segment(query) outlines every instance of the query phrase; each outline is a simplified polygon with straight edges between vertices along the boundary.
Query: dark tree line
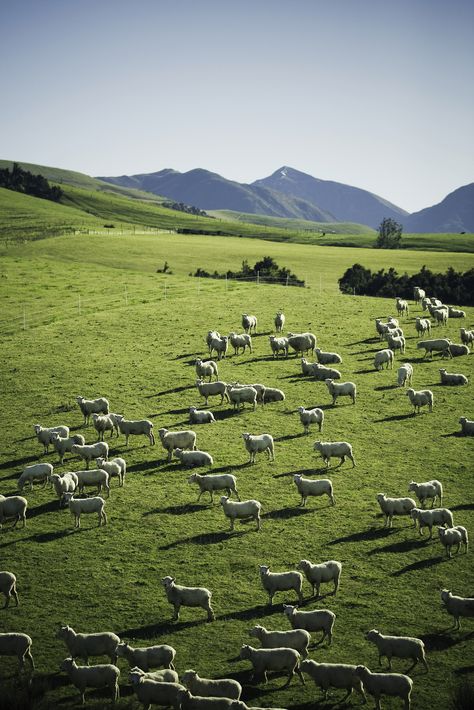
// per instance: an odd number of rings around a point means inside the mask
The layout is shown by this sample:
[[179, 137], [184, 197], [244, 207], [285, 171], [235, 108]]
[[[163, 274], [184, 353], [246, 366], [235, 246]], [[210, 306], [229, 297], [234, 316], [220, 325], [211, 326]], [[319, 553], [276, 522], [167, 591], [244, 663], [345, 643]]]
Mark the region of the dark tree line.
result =
[[258, 279], [266, 283], [282, 283], [293, 286], [305, 287], [305, 281], [300, 279], [288, 269], [284, 267], [279, 267], [272, 257], [266, 256], [263, 259], [255, 263], [253, 267], [250, 267], [247, 260], [242, 261], [242, 267], [240, 271], [229, 271], [222, 273], [215, 271], [211, 273], [199, 267], [193, 275], [197, 277], [223, 279], [223, 278], [244, 280], [251, 281]]
[[411, 276], [406, 273], [399, 275], [393, 267], [373, 272], [359, 264], [353, 264], [339, 280], [339, 286], [342, 292], [373, 296], [413, 298], [413, 289], [415, 285], [424, 289], [428, 296], [434, 296], [446, 303], [454, 305], [474, 305], [474, 268], [464, 272], [457, 272], [450, 266], [445, 273], [435, 273], [423, 266], [419, 272]]
[[197, 207], [180, 202], [172, 202], [166, 201], [162, 203], [163, 207], [193, 215], [207, 217], [211, 219], [215, 218], [203, 210]]
[[50, 200], [57, 202], [61, 199], [63, 192], [58, 186], [51, 186], [45, 177], [41, 175], [35, 175], [21, 168], [17, 163], [13, 163], [12, 169], [5, 168], [0, 170], [0, 187], [23, 193], [37, 197]]

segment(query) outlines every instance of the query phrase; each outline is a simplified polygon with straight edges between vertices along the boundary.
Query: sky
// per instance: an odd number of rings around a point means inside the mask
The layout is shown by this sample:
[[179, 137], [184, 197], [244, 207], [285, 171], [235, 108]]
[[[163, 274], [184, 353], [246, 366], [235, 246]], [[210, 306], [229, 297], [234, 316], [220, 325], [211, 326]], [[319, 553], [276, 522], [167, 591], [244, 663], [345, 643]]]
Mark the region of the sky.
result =
[[117, 175], [152, 172], [171, 167], [182, 172], [199, 166], [240, 182], [251, 182], [287, 165], [322, 179], [334, 180], [369, 190], [411, 212], [437, 203], [456, 188], [474, 181], [474, 3], [467, 0], [0, 0], [0, 157], [80, 171], [92, 175]]

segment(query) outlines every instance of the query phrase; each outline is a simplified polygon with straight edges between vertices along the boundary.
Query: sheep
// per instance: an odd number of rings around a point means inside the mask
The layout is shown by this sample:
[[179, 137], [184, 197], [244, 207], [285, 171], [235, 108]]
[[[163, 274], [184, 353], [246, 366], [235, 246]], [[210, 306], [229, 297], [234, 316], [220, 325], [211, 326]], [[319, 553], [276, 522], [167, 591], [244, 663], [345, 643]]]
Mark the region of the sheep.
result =
[[423, 311], [426, 311], [431, 303], [431, 298], [425, 296], [425, 297], [421, 299], [421, 304]]
[[275, 388], [270, 388], [266, 387], [263, 397], [263, 404], [267, 404], [271, 403], [285, 400], [285, 395], [283, 391], [279, 389]]
[[2, 528], [3, 522], [7, 519], [14, 518], [15, 520], [12, 529], [14, 529], [20, 520], [23, 522], [23, 528], [26, 528], [26, 511], [28, 504], [27, 500], [21, 496], [12, 496], [8, 497], [0, 496], [0, 531]]
[[115, 703], [119, 698], [119, 682], [120, 670], [114, 664], [106, 664], [91, 666], [78, 666], [72, 658], [66, 658], [60, 665], [60, 670], [67, 673], [71, 682], [79, 691], [82, 703], [85, 704], [85, 691], [87, 687], [97, 688], [108, 687], [112, 694], [112, 701]]
[[319, 432], [321, 432], [323, 427], [324, 419], [324, 411], [319, 408], [315, 408], [308, 410], [301, 406], [297, 410], [299, 414], [300, 421], [303, 426], [305, 435], [310, 433], [309, 426], [313, 423], [318, 424]]
[[66, 426], [60, 426], [48, 428], [43, 428], [40, 424], [36, 424], [33, 426], [38, 442], [43, 445], [44, 449], [44, 453], [47, 454], [49, 450], [49, 446], [52, 442], [52, 435], [56, 433], [60, 436], [65, 438], [69, 437], [70, 429]]
[[337, 398], [341, 396], [349, 396], [351, 399], [354, 405], [356, 401], [356, 387], [355, 383], [351, 382], [337, 383], [332, 380], [334, 379], [326, 379], [325, 383], [328, 389], [329, 393], [332, 397], [332, 402], [333, 406], [335, 406]]
[[272, 606], [274, 594], [278, 591], [286, 591], [292, 589], [298, 594], [299, 604], [303, 603], [302, 587], [303, 583], [303, 577], [298, 571], [291, 571], [279, 573], [273, 573], [267, 565], [259, 565], [259, 571], [262, 584], [269, 596], [269, 604]]
[[264, 395], [266, 388], [263, 384], [259, 383], [243, 384], [238, 382], [230, 383], [233, 388], [239, 388], [253, 387], [257, 392], [257, 403], [262, 403]]
[[220, 395], [221, 396], [221, 400], [220, 404], [223, 404], [224, 398], [229, 401], [228, 395], [226, 389], [228, 385], [224, 382], [219, 380], [211, 383], [204, 383], [202, 379], [197, 379], [195, 384], [201, 396], [205, 397], [205, 405], [208, 406], [208, 397]]
[[312, 594], [319, 597], [320, 593], [320, 587], [321, 583], [334, 582], [334, 594], [338, 592], [340, 581], [340, 576], [342, 572], [342, 565], [340, 561], [331, 560], [318, 564], [314, 564], [309, 561], [304, 559], [298, 563], [297, 568], [302, 570], [312, 588]]
[[174, 449], [174, 457], [180, 460], [183, 465], [187, 468], [206, 466], [213, 466], [213, 458], [208, 452], [197, 450], [190, 451], [182, 449], [178, 447]]
[[211, 503], [213, 503], [213, 492], [216, 490], [225, 490], [229, 498], [232, 492], [234, 492], [239, 502], [240, 500], [239, 494], [237, 488], [237, 481], [235, 476], [231, 474], [210, 474], [204, 476], [194, 472], [188, 479], [189, 484], [197, 483], [200, 491], [197, 502], [199, 502], [203, 493], [207, 491], [210, 493]]
[[215, 423], [216, 420], [212, 412], [207, 410], [199, 410], [193, 406], [189, 410], [189, 419], [191, 424], [196, 424]]
[[28, 466], [24, 469], [19, 478], [17, 483], [18, 489], [21, 493], [27, 482], [30, 486], [30, 490], [33, 490], [33, 481], [39, 481], [43, 482], [43, 488], [45, 488], [46, 484], [50, 479], [53, 473], [53, 466], [48, 463], [40, 463]]
[[75, 472], [77, 477], [78, 483], [77, 485], [79, 494], [83, 494], [85, 486], [97, 486], [97, 492], [100, 492], [104, 489], [107, 493], [108, 498], [110, 494], [109, 475], [104, 469], [90, 469]]
[[442, 301], [435, 297], [431, 297], [431, 305], [437, 308], [439, 307], [443, 307], [443, 305]]
[[253, 405], [253, 410], [256, 411], [257, 401], [257, 393], [256, 389], [250, 386], [246, 387], [234, 387], [231, 385], [227, 385], [227, 393], [230, 403], [233, 404], [234, 410], [243, 408], [245, 402]]
[[425, 510], [418, 508], [413, 508], [410, 512], [411, 517], [414, 522], [414, 528], [418, 524], [419, 531], [420, 535], [423, 535], [423, 527], [429, 527], [429, 539], [432, 539], [432, 529], [434, 525], [441, 525], [449, 527], [453, 527], [453, 516], [451, 511], [446, 508], [434, 508]]
[[460, 332], [461, 342], [469, 348], [474, 342], [474, 330], [469, 330], [461, 327]]
[[312, 367], [312, 376], [318, 381], [326, 381], [326, 379], [330, 379], [335, 380], [341, 379], [341, 374], [339, 370], [333, 368], [329, 368], [325, 366], [318, 363], [313, 363], [311, 367]]
[[283, 327], [285, 323], [285, 316], [283, 312], [279, 310], [276, 314], [274, 319], [275, 331], [281, 333], [283, 329]]
[[13, 596], [15, 600], [17, 606], [19, 606], [19, 600], [16, 587], [16, 577], [13, 573], [6, 571], [0, 571], [0, 593], [3, 593], [5, 597], [5, 603], [3, 608], [7, 608], [10, 602], [10, 598]]
[[394, 354], [393, 350], [389, 349], [383, 349], [375, 353], [374, 360], [374, 368], [378, 371], [383, 369], [384, 364], [386, 364], [386, 369], [393, 368]]
[[209, 354], [212, 355], [212, 352], [215, 351], [217, 355], [219, 361], [226, 356], [227, 351], [228, 347], [228, 336], [220, 336], [214, 335], [210, 341], [209, 350]]
[[420, 287], [416, 286], [415, 286], [413, 290], [413, 299], [415, 303], [419, 303], [426, 297], [426, 293], [425, 290]]
[[242, 708], [246, 708], [245, 704], [240, 701], [233, 700], [229, 698], [193, 696], [189, 690], [184, 689], [177, 692], [176, 697], [178, 705], [176, 706], [183, 710], [242, 710]]
[[249, 636], [256, 638], [261, 642], [263, 648], [292, 648], [298, 651], [304, 660], [308, 655], [308, 649], [311, 639], [310, 633], [303, 629], [295, 629], [284, 631], [270, 631], [259, 625], [255, 625], [249, 632]]
[[416, 317], [415, 327], [417, 334], [422, 335], [426, 333], [431, 333], [431, 323], [429, 319], [425, 318]]
[[81, 514], [87, 514], [98, 513], [98, 522], [99, 528], [102, 524], [107, 525], [107, 517], [104, 509], [105, 505], [105, 500], [99, 496], [81, 499], [75, 499], [73, 493], [63, 493], [63, 500], [68, 506], [71, 513], [74, 517], [74, 528], [80, 528], [81, 526], [80, 522]]
[[130, 673], [133, 673], [143, 678], [143, 679], [152, 680], [156, 682], [169, 683], [179, 683], [179, 677], [177, 672], [173, 670], [169, 669], [165, 669], [145, 672], [141, 669], [137, 667], [130, 668]]
[[216, 362], [212, 360], [208, 361], [204, 361], [200, 359], [196, 359], [195, 364], [195, 368], [197, 376], [201, 378], [208, 377], [210, 383], [214, 374], [217, 381], [218, 379], [218, 367]]
[[84, 417], [83, 425], [87, 425], [89, 423], [90, 415], [93, 413], [98, 413], [109, 414], [109, 403], [107, 399], [102, 397], [92, 400], [88, 400], [81, 396], [77, 396], [76, 400], [82, 413]]
[[393, 515], [409, 515], [412, 509], [416, 507], [416, 502], [411, 498], [392, 498], [386, 497], [384, 493], [379, 493], [377, 496], [377, 500], [384, 516], [384, 527], [392, 527]]
[[333, 364], [337, 364], [342, 363], [342, 357], [338, 353], [332, 352], [324, 352], [319, 348], [315, 348], [315, 354], [319, 363], [323, 365]]
[[375, 325], [376, 331], [379, 335], [379, 339], [382, 340], [384, 336], [391, 328], [391, 326], [387, 323], [383, 323], [381, 318], [376, 318], [375, 321]]
[[392, 657], [401, 658], [410, 658], [414, 661], [412, 665], [405, 673], [409, 673], [420, 660], [428, 672], [428, 666], [425, 655], [425, 647], [422, 640], [414, 637], [394, 636], [380, 634], [379, 630], [373, 629], [366, 633], [365, 638], [370, 642], [375, 644], [378, 650], [379, 656], [379, 665], [381, 665], [381, 659], [385, 656], [388, 661], [388, 669], [392, 670], [392, 665], [391, 661]]
[[287, 333], [288, 341], [288, 345], [295, 351], [298, 356], [298, 352], [299, 353], [303, 354], [310, 351], [314, 356], [314, 350], [316, 346], [316, 336], [311, 333], [296, 334], [292, 333]]
[[70, 492], [74, 492], [78, 485], [78, 479], [76, 473], [72, 472], [67, 472], [61, 475], [57, 474], [53, 474], [51, 477], [51, 481], [56, 494], [59, 499], [62, 499], [64, 493]]
[[429, 411], [432, 412], [434, 403], [434, 396], [432, 390], [424, 390], [416, 391], [412, 388], [409, 388], [405, 393], [409, 398], [414, 408], [413, 415], [415, 415], [418, 408], [418, 413], [420, 413], [420, 407], [429, 405]]
[[35, 669], [33, 657], [31, 653], [32, 643], [32, 639], [26, 634], [18, 632], [12, 632], [8, 633], [0, 633], [0, 656], [17, 656], [19, 663], [19, 669], [22, 670], [25, 668], [25, 660], [29, 661], [31, 672]]
[[117, 663], [117, 648], [120, 642], [120, 638], [114, 632], [84, 633], [77, 633], [71, 626], [67, 625], [59, 628], [56, 633], [56, 639], [62, 640], [65, 644], [72, 659], [81, 658], [88, 664], [88, 660], [90, 656], [97, 656], [108, 655], [113, 664]]
[[461, 357], [459, 356], [469, 355], [469, 349], [467, 345], [455, 343], [451, 343], [449, 346], [449, 351], [452, 357]]
[[192, 450], [196, 450], [196, 439], [197, 437], [195, 432], [191, 430], [177, 431], [170, 431], [163, 427], [158, 430], [158, 434], [163, 448], [168, 452], [167, 456], [167, 460], [169, 463], [172, 459], [174, 449], [178, 448], [183, 449]]
[[408, 316], [409, 312], [409, 305], [407, 301], [397, 296], [396, 301], [396, 306], [397, 312], [399, 316], [405, 315]]
[[242, 349], [243, 355], [247, 347], [249, 348], [250, 352], [252, 352], [252, 341], [251, 337], [248, 333], [240, 334], [236, 334], [235, 332], [231, 332], [228, 337], [231, 344], [234, 349], [234, 354], [237, 355], [239, 354], [239, 349]]
[[134, 648], [125, 642], [120, 642], [117, 647], [116, 651], [118, 657], [126, 658], [131, 668], [135, 666], [146, 672], [152, 668], [162, 667], [174, 670], [173, 662], [176, 654], [175, 648], [168, 645], [157, 645], [139, 648]]
[[64, 457], [66, 452], [71, 452], [72, 447], [74, 444], [85, 445], [85, 438], [81, 435], [74, 435], [70, 437], [61, 437], [58, 432], [54, 432], [51, 436], [51, 442], [54, 448], [58, 454], [60, 464], [64, 464]]
[[445, 339], [434, 339], [419, 341], [417, 344], [417, 349], [425, 349], [425, 354], [422, 359], [425, 359], [429, 353], [430, 355], [430, 359], [432, 359], [434, 351], [441, 353], [443, 358], [447, 355], [450, 359], [452, 356], [449, 348], [452, 342], [448, 339], [444, 338]]
[[316, 371], [316, 364], [318, 363], [310, 363], [305, 357], [301, 358], [301, 367], [303, 376], [314, 376]]
[[117, 421], [120, 432], [126, 436], [126, 446], [128, 446], [129, 436], [132, 435], [145, 435], [149, 440], [151, 445], [155, 445], [155, 439], [153, 431], [153, 423], [148, 420], [125, 420], [123, 415], [117, 416]]
[[437, 497], [440, 505], [442, 505], [443, 489], [441, 482], [435, 479], [430, 481], [422, 483], [418, 483], [414, 481], [409, 482], [408, 492], [413, 491], [421, 504], [421, 508], [424, 508], [425, 502], [428, 498], [432, 498], [432, 503], [431, 508], [433, 508]]
[[122, 415], [115, 413], [109, 412], [108, 417], [112, 420], [114, 428], [117, 438], [119, 437], [119, 424], [118, 426], [119, 419], [121, 419], [123, 415]]
[[448, 309], [445, 307], [437, 308], [429, 307], [430, 314], [431, 314], [435, 321], [439, 325], [446, 325], [448, 320]]
[[461, 433], [466, 436], [470, 435], [474, 435], [474, 420], [470, 420], [465, 417], [461, 417], [459, 420], [459, 424], [461, 425]]
[[455, 307], [449, 306], [448, 307], [448, 317], [451, 318], [466, 318], [466, 313], [464, 310], [453, 308]]
[[412, 385], [413, 370], [413, 366], [409, 363], [405, 363], [399, 367], [397, 373], [397, 385], [401, 387], [401, 386], [405, 387], [408, 384]]
[[273, 354], [273, 358], [277, 357], [279, 352], [283, 352], [285, 355], [285, 357], [288, 357], [289, 343], [287, 337], [281, 337], [269, 336], [270, 347]]
[[328, 495], [333, 506], [335, 505], [335, 498], [333, 494], [333, 487], [332, 482], [328, 479], [319, 479], [315, 480], [303, 477], [301, 474], [293, 474], [293, 480], [299, 493], [301, 496], [300, 506], [305, 508], [308, 496], [315, 496]]
[[274, 442], [272, 435], [266, 433], [259, 435], [252, 435], [245, 431], [242, 436], [246, 450], [249, 452], [249, 463], [255, 463], [256, 454], [266, 452], [270, 461], [275, 461]]
[[191, 693], [196, 696], [207, 697], [222, 697], [232, 699], [239, 700], [242, 692], [242, 686], [235, 679], [211, 679], [201, 678], [195, 670], [190, 669], [185, 671], [181, 678], [182, 682]]
[[460, 629], [460, 617], [470, 617], [474, 616], [474, 598], [469, 598], [453, 595], [451, 591], [444, 588], [441, 592], [441, 599], [447, 612], [454, 617], [454, 621], [453, 625], [455, 629]]
[[221, 337], [219, 332], [215, 330], [209, 330], [206, 336], [206, 342], [208, 347], [209, 353], [210, 355], [211, 353], [211, 347], [213, 339]]
[[364, 666], [360, 665], [356, 667], [355, 672], [362, 682], [365, 691], [374, 697], [376, 705], [375, 706], [376, 710], [380, 710], [380, 695], [396, 696], [402, 698], [405, 704], [405, 710], [410, 710], [410, 697], [413, 685], [413, 681], [406, 675], [395, 673], [373, 673]]
[[352, 445], [347, 442], [323, 442], [319, 441], [314, 442], [313, 449], [319, 452], [328, 469], [330, 465], [330, 458], [335, 457], [340, 459], [340, 465], [342, 465], [347, 457], [352, 461], [353, 467], [356, 466], [352, 450]]
[[92, 413], [91, 415], [94, 427], [98, 434], [98, 441], [103, 441], [105, 432], [109, 430], [111, 434], [110, 438], [112, 438], [114, 432], [115, 426], [114, 422], [110, 416], [106, 415], [100, 415], [96, 413]]
[[336, 617], [335, 613], [326, 609], [321, 609], [309, 611], [300, 611], [294, 606], [283, 604], [283, 612], [288, 618], [293, 629], [299, 628], [307, 630], [308, 632], [323, 631], [322, 642], [326, 636], [328, 639], [328, 645], [332, 644], [333, 629]]
[[99, 469], [105, 470], [109, 475], [109, 479], [113, 477], [118, 477], [119, 481], [119, 486], [123, 486], [125, 482], [126, 468], [126, 463], [124, 459], [119, 457], [116, 457], [107, 461], [101, 457], [96, 458], [96, 463]]
[[319, 663], [312, 660], [303, 660], [300, 666], [301, 671], [311, 676], [317, 686], [319, 686], [324, 692], [324, 700], [328, 700], [328, 691], [330, 687], [346, 689], [347, 693], [341, 702], [344, 703], [354, 690], [360, 694], [366, 703], [366, 698], [361, 680], [355, 673], [356, 667], [355, 665], [336, 663]]
[[261, 522], [260, 518], [261, 510], [261, 503], [256, 500], [237, 501], [237, 502], [229, 500], [229, 496], [221, 496], [220, 501], [225, 515], [230, 521], [230, 531], [234, 530], [235, 518], [250, 518], [256, 521], [257, 525], [256, 530], [259, 531]]
[[215, 617], [211, 605], [212, 592], [205, 588], [198, 588], [181, 586], [175, 584], [175, 577], [167, 576], [161, 579], [169, 603], [173, 605], [174, 609], [174, 615], [172, 620], [175, 621], [179, 619], [180, 606], [199, 607], [204, 609], [207, 613], [207, 621], [213, 621]]
[[404, 338], [404, 334], [402, 328], [393, 326], [389, 324], [389, 328], [388, 329], [385, 333], [383, 337], [386, 341], [391, 337], [400, 337]]
[[253, 315], [246, 314], [245, 312], [242, 316], [242, 326], [246, 333], [251, 333], [253, 329], [254, 334], [256, 333], [257, 323], [257, 317]]
[[389, 333], [387, 336], [387, 343], [389, 347], [392, 351], [399, 350], [403, 353], [405, 353], [406, 343], [405, 339], [403, 335], [399, 335], [395, 336]]
[[303, 685], [305, 684], [300, 668], [300, 654], [295, 649], [287, 648], [259, 649], [254, 648], [244, 643], [241, 648], [240, 653], [240, 659], [251, 661], [253, 668], [253, 679], [257, 679], [257, 677], [263, 675], [264, 682], [267, 683], [267, 671], [287, 671], [289, 674], [288, 680], [284, 687], [288, 687], [296, 671]]
[[181, 707], [178, 698], [178, 692], [185, 690], [184, 686], [176, 681], [166, 681], [156, 680], [140, 673], [140, 669], [132, 670], [129, 674], [129, 679], [139, 702], [148, 710], [152, 704], [167, 707], [171, 706], [177, 709]]
[[460, 549], [461, 543], [464, 543], [466, 554], [468, 550], [468, 534], [466, 528], [462, 526], [458, 526], [447, 528], [438, 525], [438, 533], [441, 544], [445, 547], [448, 558], [452, 558], [451, 551], [452, 546], [457, 545], [456, 553], [458, 553]]
[[468, 385], [468, 378], [464, 374], [452, 373], [448, 373], [445, 368], [440, 368], [439, 371], [442, 385], [448, 385], [452, 386], [463, 385]]
[[76, 454], [86, 461], [86, 468], [88, 469], [91, 460], [101, 457], [108, 459], [109, 445], [105, 442], [96, 442], [95, 444], [89, 445], [84, 445], [74, 444], [71, 448], [71, 453]]

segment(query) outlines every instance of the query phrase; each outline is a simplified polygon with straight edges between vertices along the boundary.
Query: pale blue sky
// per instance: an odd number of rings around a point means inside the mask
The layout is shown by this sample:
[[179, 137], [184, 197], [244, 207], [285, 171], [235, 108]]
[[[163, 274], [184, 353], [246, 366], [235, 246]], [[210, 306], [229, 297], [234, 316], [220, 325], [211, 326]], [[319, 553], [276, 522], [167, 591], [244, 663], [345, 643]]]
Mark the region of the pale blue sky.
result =
[[0, 157], [78, 170], [95, 176], [157, 171], [168, 166], [183, 171], [200, 166], [245, 183], [264, 177], [285, 164], [314, 175], [366, 188], [412, 212], [438, 202], [449, 192], [474, 180], [474, 80], [474, 3], [461, 0], [49, 0], [0, 0], [0, 117]]

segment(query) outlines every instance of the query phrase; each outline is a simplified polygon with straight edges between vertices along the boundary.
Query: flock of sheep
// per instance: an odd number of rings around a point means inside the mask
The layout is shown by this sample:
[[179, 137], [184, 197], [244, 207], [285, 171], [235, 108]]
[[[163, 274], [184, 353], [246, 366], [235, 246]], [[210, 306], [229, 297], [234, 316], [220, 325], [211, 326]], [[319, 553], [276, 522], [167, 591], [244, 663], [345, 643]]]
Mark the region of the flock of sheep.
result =
[[[130, 667], [129, 678], [140, 704], [184, 709], [245, 710], [248, 706], [240, 700], [242, 688], [234, 679], [206, 679], [189, 669], [179, 678], [174, 668], [175, 650], [167, 644], [134, 649], [112, 632], [83, 634], [61, 626], [56, 636], [64, 642], [70, 655], [60, 665], [79, 692], [83, 703], [86, 687], [108, 687], [114, 702], [119, 696], [118, 656], [126, 659]], [[124, 435], [128, 446], [130, 436], [143, 435], [154, 445], [153, 423], [147, 419], [132, 421], [110, 411], [109, 401], [102, 397], [92, 400], [76, 397], [86, 426], [91, 420], [99, 440], [88, 445], [82, 435], [71, 435], [68, 426], [45, 428], [36, 423], [33, 430], [46, 455], [52, 445], [62, 466], [68, 452], [85, 461], [86, 469], [58, 474], [51, 463], [39, 463], [25, 468], [18, 480], [19, 493], [36, 483], [52, 486], [61, 505], [68, 505], [77, 528], [83, 514], [97, 514], [99, 526], [107, 524], [106, 501], [101, 496], [79, 497], [87, 486], [110, 495], [110, 480], [116, 476], [119, 487], [125, 484], [127, 465], [122, 457], [109, 458], [109, 447], [103, 435]], [[260, 648], [242, 644], [239, 657], [252, 665], [255, 679], [266, 681], [268, 670], [287, 674], [289, 685], [295, 673], [303, 684], [306, 673], [326, 695], [330, 688], [345, 689], [347, 699], [354, 689], [365, 701], [367, 693], [373, 696], [377, 709], [382, 695], [399, 696], [409, 709], [413, 681], [405, 673], [373, 673], [363, 665], [317, 662], [307, 658], [312, 633], [319, 632], [331, 644], [336, 616], [330, 609], [303, 610], [285, 603], [282, 610], [291, 630], [270, 631], [257, 624], [248, 634], [260, 642]], [[219, 361], [196, 359], [196, 387], [206, 406], [210, 397], [218, 397], [240, 411], [246, 404], [254, 408], [285, 400], [283, 391], [260, 384], [227, 383], [219, 379], [218, 363], [226, 356], [229, 342], [237, 353], [252, 349], [251, 334], [256, 332], [257, 317], [243, 313], [243, 334], [231, 332], [228, 337], [209, 330], [206, 340], [210, 358], [215, 351]], [[434, 525], [449, 558], [453, 547], [468, 549], [468, 532], [464, 526], [454, 526], [453, 513], [445, 507], [433, 508], [436, 501], [442, 506], [443, 486], [438, 480], [419, 483], [412, 481], [407, 485], [418, 501], [408, 497], [391, 498], [382, 493], [376, 497], [387, 526], [391, 526], [394, 516], [409, 515], [421, 536], [427, 526], [431, 538]], [[286, 317], [279, 311], [274, 320], [277, 335], [268, 338], [272, 357], [287, 356], [290, 350], [301, 355], [302, 374], [324, 382], [334, 407], [339, 397], [347, 397], [356, 406], [357, 390], [354, 382], [340, 382], [341, 372], [328, 366], [342, 363], [341, 355], [316, 348], [316, 337], [311, 333], [281, 335]], [[302, 605], [304, 576], [310, 585], [313, 597], [319, 597], [321, 584], [332, 583], [335, 595], [339, 588], [343, 564], [335, 560], [317, 563], [302, 559], [295, 570], [273, 573], [266, 564], [259, 567], [261, 583], [272, 605], [275, 593], [293, 591]], [[214, 491], [221, 491], [220, 504], [232, 532], [236, 519], [253, 519], [260, 530], [262, 504], [257, 500], [240, 500], [235, 474], [192, 473], [187, 480], [199, 488], [198, 502], [206, 492], [212, 504]], [[157, 432], [168, 461], [177, 458], [184, 467], [213, 467], [213, 455], [196, 448], [197, 435], [193, 430], [173, 431], [162, 428]], [[366, 633], [366, 639], [377, 647], [379, 659], [386, 656], [390, 672], [393, 658], [410, 659], [414, 662], [407, 673], [420, 661], [428, 672], [423, 641], [413, 637], [387, 636], [374, 629]], [[163, 589], [177, 621], [181, 607], [202, 607], [211, 623], [214, 619], [210, 589], [178, 585], [172, 576], [162, 578]], [[393, 367], [395, 352], [405, 353], [406, 341], [396, 317], [375, 320], [376, 332], [390, 346], [375, 353], [374, 368]], [[439, 351], [444, 358], [468, 354], [474, 339], [474, 332], [461, 328], [461, 345], [444, 338], [419, 341], [416, 347], [432, 355]], [[16, 655], [22, 669], [27, 661], [33, 670], [32, 639], [24, 633], [0, 633], [0, 655]], [[299, 473], [292, 476], [303, 507], [311, 496], [327, 495], [332, 505], [336, 503], [331, 479], [306, 479]], [[316, 442], [312, 446], [329, 470], [331, 457], [357, 465], [350, 442]], [[252, 465], [258, 454], [266, 453], [270, 462], [276, 458], [273, 435], [242, 433], [243, 443]], [[474, 616], [474, 599], [455, 596], [448, 590], [442, 590], [441, 598], [457, 629], [463, 616]], [[437, 299], [427, 299], [422, 289], [415, 289], [415, 298], [440, 326], [453, 317], [465, 317], [465, 312], [443, 306]], [[7, 518], [26, 525], [27, 499], [22, 496], [0, 496], [0, 528]], [[324, 409], [299, 407], [297, 411], [305, 435], [313, 424], [323, 431]], [[5, 609], [12, 599], [19, 605], [15, 574], [0, 571], [0, 592], [5, 595]], [[435, 402], [431, 390], [405, 390], [415, 412], [425, 406], [431, 411]], [[213, 424], [216, 420], [212, 411], [189, 407], [190, 424]], [[397, 383], [400, 388], [412, 383], [413, 365], [404, 362], [397, 371]], [[441, 385], [467, 385], [467, 377], [441, 369]], [[416, 332], [423, 335], [432, 331], [430, 319], [416, 317]], [[463, 435], [474, 435], [474, 422], [462, 416], [460, 422]], [[89, 656], [109, 655], [110, 663], [88, 666]], [[396, 306], [399, 318], [407, 314], [410, 307], [405, 299], [397, 299]], [[310, 352], [318, 358], [314, 364], [305, 358]], [[87, 665], [77, 666], [76, 658], [83, 659]]]

